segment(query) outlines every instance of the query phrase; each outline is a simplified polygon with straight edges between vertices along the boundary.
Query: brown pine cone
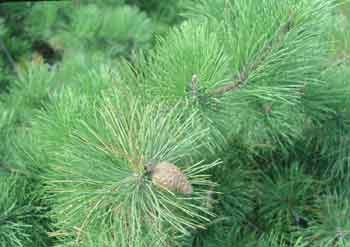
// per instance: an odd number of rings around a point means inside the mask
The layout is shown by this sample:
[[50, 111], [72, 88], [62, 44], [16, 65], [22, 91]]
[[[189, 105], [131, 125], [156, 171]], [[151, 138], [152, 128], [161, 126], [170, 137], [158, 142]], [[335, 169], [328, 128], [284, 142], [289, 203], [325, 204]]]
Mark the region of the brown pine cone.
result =
[[173, 164], [170, 163], [166, 161], [163, 161], [153, 166], [152, 165], [151, 172], [152, 182], [157, 185], [161, 187], [163, 187], [171, 191], [175, 192], [179, 192], [188, 195], [192, 194], [193, 191], [192, 186], [188, 180], [185, 174], [177, 167]]

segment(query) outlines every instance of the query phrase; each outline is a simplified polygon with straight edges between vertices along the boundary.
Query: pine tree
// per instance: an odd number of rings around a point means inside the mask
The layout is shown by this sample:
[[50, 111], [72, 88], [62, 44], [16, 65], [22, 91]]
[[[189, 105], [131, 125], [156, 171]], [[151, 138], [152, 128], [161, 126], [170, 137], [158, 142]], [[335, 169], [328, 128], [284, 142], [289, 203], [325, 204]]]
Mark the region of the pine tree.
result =
[[[0, 200], [0, 246], [77, 246], [81, 247], [106, 246], [243, 246], [289, 246], [298, 247], [321, 246], [346, 246], [350, 245], [348, 216], [349, 150], [350, 92], [348, 56], [349, 52], [349, 4], [334, 0], [223, 0], [175, 1], [169, 4], [162, 1], [131, 1], [82, 1], [29, 4], [7, 4], [0, 7], [0, 12], [17, 12], [18, 18], [7, 14], [0, 25], [2, 57], [0, 64], [5, 88], [0, 98], [0, 172], [2, 196]], [[19, 25], [23, 31], [13, 43], [9, 41]]]

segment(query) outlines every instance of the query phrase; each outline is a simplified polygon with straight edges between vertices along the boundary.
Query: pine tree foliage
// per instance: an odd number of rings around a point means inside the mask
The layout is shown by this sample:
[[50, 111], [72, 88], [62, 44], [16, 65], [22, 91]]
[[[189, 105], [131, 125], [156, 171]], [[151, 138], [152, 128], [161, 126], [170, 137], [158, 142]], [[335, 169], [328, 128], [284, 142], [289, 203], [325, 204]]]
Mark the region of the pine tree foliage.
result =
[[[5, 88], [7, 83], [6, 82], [11, 79], [10, 75], [8, 75], [7, 69], [3, 60], [2, 58], [0, 61], [0, 83], [1, 83], [0, 85], [3, 91], [3, 88]], [[1, 18], [0, 19], [0, 34], [1, 36], [5, 36], [6, 35], [8, 31], [4, 24], [4, 20]], [[2, 48], [3, 47], [3, 43], [1, 43]]]
[[26, 119], [30, 119], [32, 114], [33, 109], [39, 109], [48, 96], [50, 89], [53, 85], [52, 84], [52, 73], [48, 72], [48, 68], [45, 64], [41, 66], [33, 66], [29, 67], [27, 72], [20, 78], [14, 81], [9, 90], [11, 92], [5, 96], [4, 94], [3, 101], [9, 106], [6, 108], [11, 109], [11, 113], [12, 119], [9, 119], [10, 123], [23, 123]]
[[320, 185], [318, 185], [314, 178], [309, 175], [306, 175], [298, 163], [290, 164], [290, 167], [277, 168], [275, 166], [268, 172], [272, 175], [265, 175], [264, 173], [262, 184], [259, 213], [261, 216], [261, 221], [269, 228], [275, 229], [276, 232], [290, 232], [297, 228], [303, 228], [307, 227], [308, 217], [312, 215], [313, 203], [318, 193]]
[[350, 211], [348, 196], [337, 193], [329, 193], [329, 195], [323, 197], [318, 200], [317, 216], [312, 222], [306, 233], [308, 237], [315, 245], [328, 247], [329, 246], [348, 246], [349, 242], [349, 225], [348, 216]]
[[[7, 179], [2, 178], [1, 183], [1, 189], [2, 193], [1, 200], [1, 245], [5, 247], [8, 243], [12, 244], [16, 244], [16, 246], [24, 246], [25, 241], [29, 242], [27, 231], [28, 225], [22, 220], [29, 215], [30, 211], [24, 207], [21, 207], [21, 198], [16, 197], [16, 190], [13, 189], [15, 184], [13, 180]], [[23, 196], [23, 191], [20, 196]], [[17, 199], [19, 202], [18, 204]]]
[[[320, 27], [327, 19], [327, 14], [332, 6], [329, 2], [314, 1], [310, 2], [298, 1], [287, 1], [282, 4], [271, 1], [258, 4], [254, 1], [235, 1], [231, 4], [228, 0], [225, 4], [225, 13], [214, 19], [204, 17], [210, 14], [212, 2], [197, 9], [206, 13], [196, 21], [187, 23], [159, 42], [144, 69], [150, 71], [144, 80], [152, 93], [152, 97], [163, 97], [190, 98], [197, 94], [198, 106], [204, 108], [203, 115], [222, 130], [226, 136], [249, 133], [245, 139], [251, 145], [255, 143], [266, 144], [277, 143], [281, 145], [286, 141], [291, 142], [295, 138], [301, 135], [301, 127], [304, 115], [301, 105], [302, 93], [305, 84], [312, 84], [320, 81], [319, 74], [326, 50], [320, 37], [324, 30]], [[216, 23], [215, 28], [211, 27], [211, 23]], [[195, 82], [191, 79], [196, 76]]]
[[0, 246], [77, 246], [81, 247], [178, 246], [251, 246], [274, 247], [349, 246], [348, 233], [349, 133], [350, 113], [348, 109], [350, 96], [349, 67], [349, 4], [334, 0], [231, 0], [165, 1], [109, 0], [10, 4], [0, 5], [0, 13], [4, 14], [0, 26], [1, 41], [0, 150]]
[[39, 4], [33, 4], [30, 11], [29, 11], [24, 23], [26, 31], [31, 34], [32, 38], [35, 40], [47, 40], [54, 35], [54, 33], [59, 31], [65, 23], [65, 19], [63, 17], [67, 16], [67, 13], [71, 8], [70, 4], [63, 1], [56, 4], [52, 4], [48, 2], [44, 2]]
[[[127, 101], [116, 93], [112, 96], [93, 101], [89, 97], [84, 106], [74, 95], [73, 102], [62, 102], [50, 109], [48, 114], [43, 113], [39, 122], [33, 125], [34, 131], [44, 144], [43, 150], [49, 155], [49, 165], [43, 176], [43, 182], [47, 191], [54, 194], [48, 198], [53, 208], [51, 213], [58, 230], [53, 233], [57, 237], [72, 238], [75, 244], [87, 244], [87, 236], [104, 231], [111, 232], [105, 237], [110, 240], [120, 239], [119, 246], [128, 246], [135, 242], [142, 242], [142, 246], [152, 243], [157, 235], [168, 235], [170, 225], [174, 236], [179, 232], [187, 235], [190, 228], [203, 227], [203, 222], [207, 221], [211, 215], [205, 204], [208, 187], [212, 184], [202, 172], [217, 164], [216, 162], [206, 164], [198, 159], [198, 145], [202, 145], [200, 139], [206, 132], [194, 125], [195, 115], [186, 120], [185, 115], [174, 108], [166, 112], [160, 106], [145, 106], [129, 97]], [[181, 194], [177, 195], [168, 190], [159, 190], [151, 181], [146, 169], [148, 162], [159, 162], [164, 160], [175, 163], [180, 166], [194, 188], [194, 192], [190, 199]], [[70, 114], [64, 110], [75, 109], [74, 105], [85, 108], [83, 112], [73, 110]], [[53, 135], [62, 136], [51, 145]], [[123, 239], [116, 233], [111, 229], [120, 229], [116, 231], [123, 234]], [[142, 240], [151, 233], [150, 242]], [[67, 116], [72, 122], [67, 123]], [[162, 241], [158, 246], [164, 246]], [[166, 237], [164, 241], [170, 241]]]
[[[23, 4], [11, 3], [5, 3], [0, 5], [0, 11], [3, 22], [4, 28], [5, 26], [7, 32], [2, 36], [2, 40], [6, 45], [8, 49], [11, 53], [12, 57], [17, 58], [24, 54], [26, 54], [30, 48], [30, 43], [25, 37], [24, 27], [23, 23], [25, 18], [29, 15], [30, 3]], [[21, 25], [15, 25], [15, 23], [19, 24]], [[2, 57], [4, 53], [2, 50]]]
[[[304, 133], [304, 137], [299, 145], [298, 149], [303, 148], [299, 154], [307, 159], [311, 169], [317, 172], [322, 179], [335, 186], [348, 180], [348, 162], [349, 156], [348, 143], [349, 135], [348, 131], [349, 125], [350, 115], [346, 106], [349, 102], [349, 84], [347, 81], [348, 67], [344, 65], [336, 65], [328, 68], [324, 76], [326, 83], [322, 83], [319, 87], [308, 90], [308, 101], [304, 102], [309, 105], [311, 110], [306, 121]], [[324, 109], [319, 111], [320, 113], [317, 118], [314, 113], [316, 109]]]
[[45, 242], [45, 230], [40, 215], [43, 210], [36, 206], [30, 197], [30, 190], [28, 190], [28, 183], [24, 177], [11, 175], [10, 173], [0, 173], [1, 178], [0, 185], [1, 192], [0, 203], [0, 246], [4, 247], [11, 246], [17, 247], [46, 246], [47, 242]]
[[[8, 88], [9, 93], [1, 95], [1, 165], [1, 172], [6, 174], [19, 172], [23, 178], [35, 183], [39, 182], [38, 175], [43, 169], [42, 165], [48, 162], [48, 158], [39, 147], [38, 139], [29, 135], [32, 125], [31, 120], [37, 111], [46, 108], [48, 103], [55, 100], [58, 93], [68, 85], [76, 88], [75, 93], [79, 91], [87, 78], [91, 80], [97, 79], [92, 73], [76, 78], [76, 71], [85, 71], [94, 66], [97, 61], [101, 66], [101, 74], [105, 73], [107, 68], [99, 58], [103, 56], [90, 54], [80, 48], [80, 56], [72, 52], [76, 47], [69, 47], [69, 41], [77, 34], [72, 33], [72, 14], [73, 6], [68, 3], [53, 4], [49, 3], [32, 4], [11, 4], [1, 5], [1, 11], [6, 13], [12, 11], [17, 13], [19, 19], [15, 16], [6, 16], [4, 25], [1, 25], [1, 32], [4, 36], [1, 52], [5, 51], [9, 54], [0, 62], [4, 64], [3, 70], [6, 74], [1, 75], [4, 82], [11, 79], [13, 83]], [[45, 219], [39, 224], [36, 218], [44, 213], [31, 209], [32, 192], [37, 190], [36, 197], [40, 198], [42, 189], [41, 182], [37, 185], [31, 186], [25, 191], [14, 191], [13, 183], [8, 180], [3, 181], [4, 198], [1, 202], [2, 210], [11, 221], [6, 218], [6, 224], [1, 230], [4, 246], [38, 246], [50, 244], [45, 233], [49, 231], [47, 224], [50, 220]], [[137, 8], [123, 7], [119, 5], [109, 11], [109, 21], [105, 25], [104, 31], [106, 35], [116, 31], [110, 23], [116, 16], [120, 18], [120, 24], [116, 32], [117, 42], [122, 42], [137, 38], [142, 34], [145, 38], [139, 39], [144, 45], [152, 36], [151, 28], [147, 17], [143, 14], [138, 12]], [[103, 86], [98, 81], [85, 88], [92, 95]], [[23, 35], [19, 35], [12, 29], [19, 20], [23, 23]], [[59, 62], [64, 49], [65, 57], [59, 70], [53, 64]], [[24, 55], [33, 61], [27, 62], [16, 54]], [[104, 12], [96, 7], [96, 12], [100, 17]], [[34, 50], [33, 55], [21, 50]], [[14, 216], [18, 213], [18, 217], [12, 217], [11, 210], [15, 211]], [[136, 42], [131, 48], [134, 49], [140, 44]], [[115, 49], [112, 44], [106, 43], [111, 49]], [[21, 194], [28, 194], [28, 196], [20, 199]], [[9, 41], [14, 33], [16, 38]], [[66, 47], [63, 38], [67, 38]], [[132, 29], [130, 33], [124, 33], [130, 29]], [[46, 203], [36, 202], [44, 206]], [[80, 8], [90, 8], [84, 5]], [[16, 195], [20, 201], [16, 202]], [[17, 44], [14, 49], [13, 42]], [[142, 30], [132, 36], [138, 30]], [[32, 42], [32, 48], [28, 43]], [[44, 63], [50, 63], [49, 67]], [[77, 29], [82, 28], [75, 25]], [[99, 46], [94, 49], [101, 49]], [[79, 41], [75, 44], [79, 46]], [[9, 74], [14, 71], [14, 75]], [[10, 191], [6, 194], [6, 190]]]
[[128, 6], [122, 6], [110, 9], [103, 8], [99, 8], [95, 5], [88, 5], [75, 10], [76, 11], [71, 22], [72, 30], [65, 34], [64, 39], [68, 46], [72, 44], [67, 42], [75, 42], [75, 48], [82, 44], [85, 44], [86, 48], [91, 49], [101, 48], [111, 55], [124, 55], [132, 49], [145, 47], [152, 38], [152, 29], [153, 29], [151, 21], [144, 13], [140, 12], [137, 8]]

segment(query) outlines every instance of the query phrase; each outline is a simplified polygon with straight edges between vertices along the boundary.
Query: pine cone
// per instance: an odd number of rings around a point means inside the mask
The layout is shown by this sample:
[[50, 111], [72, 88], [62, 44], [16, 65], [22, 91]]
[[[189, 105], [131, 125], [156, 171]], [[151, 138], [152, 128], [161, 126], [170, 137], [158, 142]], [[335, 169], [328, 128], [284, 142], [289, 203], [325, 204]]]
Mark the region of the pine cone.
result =
[[191, 185], [188, 180], [185, 174], [177, 167], [173, 164], [170, 163], [166, 161], [162, 161], [151, 168], [151, 172], [152, 182], [157, 185], [161, 187], [163, 187], [171, 191], [178, 192], [189, 195], [192, 194], [193, 190]]

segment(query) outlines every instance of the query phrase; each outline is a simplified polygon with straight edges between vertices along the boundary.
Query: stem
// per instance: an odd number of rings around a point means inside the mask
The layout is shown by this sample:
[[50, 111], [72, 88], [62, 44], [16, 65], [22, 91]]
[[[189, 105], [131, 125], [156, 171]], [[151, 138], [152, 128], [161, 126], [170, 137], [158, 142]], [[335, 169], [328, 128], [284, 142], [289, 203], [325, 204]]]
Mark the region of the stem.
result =
[[6, 165], [0, 163], [0, 175], [1, 177], [1, 173], [5, 175], [17, 174], [21, 176], [31, 177], [29, 173], [21, 170], [15, 169], [12, 168]]
[[248, 76], [247, 72], [240, 72], [237, 79], [223, 86], [213, 90], [214, 91], [209, 92], [210, 95], [215, 96], [221, 96], [226, 93], [232, 91], [236, 91], [239, 89], [244, 86], [248, 78]]
[[5, 45], [5, 44], [1, 38], [0, 39], [0, 49], [3, 50], [4, 53], [7, 59], [11, 65], [14, 71], [17, 74], [18, 78], [20, 74], [18, 70], [15, 62], [13, 58], [8, 50]]
[[251, 73], [259, 68], [271, 52], [273, 47], [281, 48], [285, 35], [291, 30], [292, 26], [292, 15], [290, 15], [288, 21], [283, 25], [282, 25], [277, 34], [277, 44], [274, 45], [272, 41], [265, 44], [261, 50], [261, 55], [254, 63], [247, 66], [243, 70], [243, 71], [238, 74], [237, 78], [229, 83], [210, 92], [209, 91], [209, 95], [214, 96], [221, 96], [228, 92], [233, 92], [238, 90], [247, 84], [249, 76]]
[[195, 99], [197, 98], [198, 94], [198, 78], [196, 74], [195, 73], [192, 77], [191, 84], [191, 88], [192, 98]]
[[0, 164], [0, 176], [2, 172], [3, 173], [7, 175], [10, 175], [12, 172], [10, 168], [9, 170], [9, 168], [4, 166]]

